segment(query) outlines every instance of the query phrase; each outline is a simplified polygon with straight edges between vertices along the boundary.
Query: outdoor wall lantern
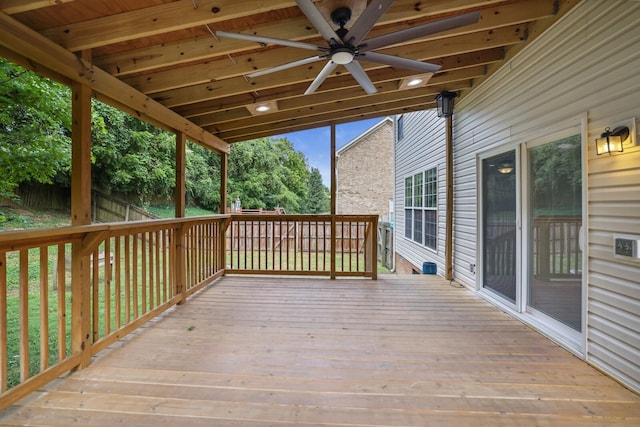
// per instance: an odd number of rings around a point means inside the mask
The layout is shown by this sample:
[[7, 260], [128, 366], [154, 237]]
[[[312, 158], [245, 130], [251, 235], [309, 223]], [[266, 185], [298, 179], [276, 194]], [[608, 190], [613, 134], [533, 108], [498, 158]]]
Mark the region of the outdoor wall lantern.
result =
[[630, 134], [629, 128], [625, 126], [618, 126], [612, 132], [608, 126], [600, 136], [600, 138], [596, 138], [596, 150], [598, 156], [606, 153], [610, 154], [616, 152], [623, 152], [623, 143], [626, 141]]
[[458, 95], [453, 92], [444, 91], [439, 94], [435, 98], [437, 106], [437, 113], [438, 117], [450, 117], [453, 115], [454, 103], [454, 98]]

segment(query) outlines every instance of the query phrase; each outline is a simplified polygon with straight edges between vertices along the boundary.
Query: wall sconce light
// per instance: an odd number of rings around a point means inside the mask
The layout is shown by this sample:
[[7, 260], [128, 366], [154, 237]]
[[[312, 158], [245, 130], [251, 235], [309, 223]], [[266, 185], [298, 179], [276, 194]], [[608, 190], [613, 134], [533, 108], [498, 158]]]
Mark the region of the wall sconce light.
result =
[[612, 131], [607, 127], [600, 137], [596, 139], [596, 151], [598, 156], [606, 153], [610, 154], [614, 152], [623, 152], [623, 144], [628, 138], [630, 134], [628, 126], [621, 126], [616, 128]]
[[453, 92], [444, 91], [439, 94], [435, 98], [437, 106], [437, 111], [438, 117], [450, 117], [453, 115], [454, 103], [454, 98], [458, 95]]

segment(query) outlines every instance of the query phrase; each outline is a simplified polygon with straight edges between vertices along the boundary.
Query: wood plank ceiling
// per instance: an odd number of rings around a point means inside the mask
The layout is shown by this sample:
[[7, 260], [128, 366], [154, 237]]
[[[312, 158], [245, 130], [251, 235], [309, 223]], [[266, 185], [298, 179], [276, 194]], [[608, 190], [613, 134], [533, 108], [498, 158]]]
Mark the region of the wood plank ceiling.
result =
[[[428, 1], [396, 0], [378, 22], [367, 38], [408, 28], [472, 11], [480, 11], [479, 23], [378, 50], [383, 53], [442, 65], [424, 87], [399, 89], [401, 82], [417, 72], [360, 61], [378, 92], [369, 96], [343, 67], [339, 67], [313, 94], [303, 95], [306, 89], [326, 63], [321, 61], [253, 78], [247, 77], [248, 73], [315, 55], [306, 50], [217, 37], [214, 32], [221, 30], [321, 44], [323, 40], [293, 0], [0, 0], [1, 11], [72, 52], [90, 52], [93, 64], [229, 143], [338, 123], [433, 108], [435, 95], [444, 90], [454, 91], [464, 96], [535, 36], [539, 34], [578, 1], [572, 0], [434, 0]], [[365, 8], [364, 0], [323, 0], [315, 3], [328, 14], [338, 6], [350, 6], [354, 11]], [[252, 114], [252, 106], [268, 102], [275, 108], [264, 114]]]

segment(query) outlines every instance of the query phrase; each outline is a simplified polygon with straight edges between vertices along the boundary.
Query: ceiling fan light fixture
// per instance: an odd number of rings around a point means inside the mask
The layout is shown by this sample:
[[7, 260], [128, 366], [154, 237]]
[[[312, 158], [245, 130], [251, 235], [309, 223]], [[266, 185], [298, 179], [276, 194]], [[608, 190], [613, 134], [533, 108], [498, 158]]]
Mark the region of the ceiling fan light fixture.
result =
[[352, 62], [354, 58], [354, 54], [348, 49], [344, 48], [345, 49], [339, 49], [331, 54], [331, 60], [335, 63], [340, 65], [344, 65], [348, 64]]

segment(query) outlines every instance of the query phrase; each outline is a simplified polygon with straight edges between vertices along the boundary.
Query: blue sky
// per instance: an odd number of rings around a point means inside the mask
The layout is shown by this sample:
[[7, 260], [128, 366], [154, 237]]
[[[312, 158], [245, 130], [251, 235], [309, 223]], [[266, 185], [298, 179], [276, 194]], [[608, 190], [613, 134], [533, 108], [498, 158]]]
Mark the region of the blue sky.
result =
[[[292, 142], [296, 150], [304, 153], [308, 160], [310, 166], [319, 169], [323, 178], [324, 183], [328, 188], [330, 185], [330, 145], [331, 141], [330, 136], [330, 127], [327, 126], [308, 130], [290, 133], [274, 136], [274, 138], [285, 138]], [[336, 125], [336, 151], [340, 148], [385, 118], [384, 117], [371, 119]]]

